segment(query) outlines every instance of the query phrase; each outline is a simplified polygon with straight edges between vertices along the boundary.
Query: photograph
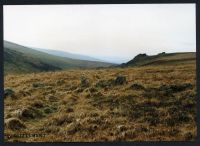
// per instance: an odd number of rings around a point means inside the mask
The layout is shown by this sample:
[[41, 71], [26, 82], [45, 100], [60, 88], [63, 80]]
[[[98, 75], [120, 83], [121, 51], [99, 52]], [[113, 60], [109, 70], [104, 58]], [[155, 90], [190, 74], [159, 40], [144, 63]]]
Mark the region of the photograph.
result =
[[196, 3], [173, 3], [153, 4], [76, 4], [26, 5], [3, 5], [3, 65], [4, 92], [3, 96], [4, 142], [12, 143], [17, 142], [117, 142], [122, 141], [126, 142], [161, 141], [197, 141], [197, 103], [196, 50]]

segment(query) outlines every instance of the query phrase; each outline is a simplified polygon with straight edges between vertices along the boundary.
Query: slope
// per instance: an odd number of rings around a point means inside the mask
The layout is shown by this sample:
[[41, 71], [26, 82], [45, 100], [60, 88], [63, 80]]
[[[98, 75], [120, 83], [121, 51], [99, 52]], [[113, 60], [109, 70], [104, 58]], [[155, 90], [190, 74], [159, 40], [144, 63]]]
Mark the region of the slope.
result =
[[124, 67], [131, 66], [139, 66], [156, 65], [163, 65], [180, 64], [180, 63], [183, 64], [194, 62], [196, 61], [196, 54], [195, 52], [191, 52], [173, 53], [167, 53], [163, 52], [156, 55], [149, 56], [146, 54], [140, 54], [138, 55], [134, 58], [126, 63], [121, 64], [120, 66]]
[[51, 71], [63, 69], [87, 68], [106, 67], [113, 65], [110, 63], [101, 62], [93, 61], [89, 61], [72, 59], [64, 57], [60, 57], [52, 55], [22, 46], [17, 44], [5, 41], [4, 42], [4, 68], [5, 74], [10, 73], [27, 73], [34, 72], [47, 71], [51, 70]]

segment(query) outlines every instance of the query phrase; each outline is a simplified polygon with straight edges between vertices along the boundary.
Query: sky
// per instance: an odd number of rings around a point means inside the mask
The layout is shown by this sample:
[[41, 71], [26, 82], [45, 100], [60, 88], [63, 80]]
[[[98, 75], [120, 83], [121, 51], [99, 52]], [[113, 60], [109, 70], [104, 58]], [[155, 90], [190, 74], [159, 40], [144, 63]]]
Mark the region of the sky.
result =
[[67, 52], [81, 54], [93, 57], [110, 62], [123, 63], [132, 59], [140, 53], [145, 53], [149, 55], [154, 55], [163, 52], [169, 53], [176, 52], [196, 52], [196, 23], [195, 4], [107, 4], [102, 5], [8, 5], [3, 7], [4, 11], [4, 40], [10, 41], [16, 43], [29, 47], [65, 51]]

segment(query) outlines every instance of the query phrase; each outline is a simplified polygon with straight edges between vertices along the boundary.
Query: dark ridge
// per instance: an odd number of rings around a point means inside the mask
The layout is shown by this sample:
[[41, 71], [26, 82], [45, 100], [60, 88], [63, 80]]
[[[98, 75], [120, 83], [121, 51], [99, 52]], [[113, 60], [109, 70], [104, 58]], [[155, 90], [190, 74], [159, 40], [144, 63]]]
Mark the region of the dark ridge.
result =
[[[169, 53], [161, 52], [163, 53], [158, 53], [160, 54], [150, 56], [144, 53], [145, 54], [139, 54], [136, 56], [131, 60], [126, 63], [121, 64], [120, 67], [136, 66], [140, 66], [155, 65], [167, 64], [182, 63], [189, 61], [195, 60], [196, 59], [195, 54], [195, 52], [191, 53], [193, 52], [183, 53]], [[179, 55], [183, 55], [181, 54], [187, 55], [181, 58]], [[169, 57], [173, 57], [171, 56], [177, 56], [177, 58], [173, 58], [173, 59]]]

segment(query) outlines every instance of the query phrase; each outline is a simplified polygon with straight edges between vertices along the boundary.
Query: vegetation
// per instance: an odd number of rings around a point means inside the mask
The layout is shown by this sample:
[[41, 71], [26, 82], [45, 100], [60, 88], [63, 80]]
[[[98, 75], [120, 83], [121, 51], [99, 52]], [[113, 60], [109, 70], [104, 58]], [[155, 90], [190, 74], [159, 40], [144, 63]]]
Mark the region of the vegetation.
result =
[[139, 66], [156, 65], [160, 65], [181, 64], [191, 63], [195, 61], [196, 59], [196, 53], [192, 52], [182, 53], [167, 53], [163, 52], [156, 55], [150, 56], [149, 56], [146, 54], [140, 54], [138, 55], [134, 58], [128, 62], [121, 65], [122, 67], [133, 66]]
[[[12, 142], [16, 141], [35, 142], [49, 142], [88, 141], [181, 141], [196, 140], [197, 135], [196, 112], [196, 69], [195, 60], [189, 60], [187, 61], [157, 65], [153, 64], [142, 66], [135, 66], [95, 69], [82, 69], [52, 72], [12, 75], [5, 75], [4, 117], [5, 121], [5, 141]], [[43, 134], [43, 136], [19, 136], [19, 134]], [[170, 55], [171, 59], [180, 57], [180, 53], [176, 57]], [[182, 61], [184, 55], [182, 53]]]

